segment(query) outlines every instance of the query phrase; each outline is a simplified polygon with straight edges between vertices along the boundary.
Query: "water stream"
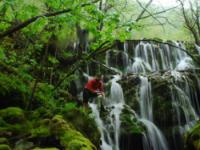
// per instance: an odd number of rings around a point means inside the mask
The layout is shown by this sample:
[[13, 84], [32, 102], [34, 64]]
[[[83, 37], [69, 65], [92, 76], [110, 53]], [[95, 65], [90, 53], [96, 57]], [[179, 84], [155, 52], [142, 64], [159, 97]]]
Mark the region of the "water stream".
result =
[[[124, 42], [124, 49], [121, 54], [122, 58], [121, 64], [117, 64], [118, 62], [117, 57], [113, 56], [112, 52], [108, 51], [106, 54], [106, 66], [118, 69], [117, 66], [123, 66], [122, 71], [125, 75], [129, 73], [138, 74], [140, 81], [138, 92], [139, 110], [137, 113], [138, 120], [145, 125], [146, 131], [143, 136], [143, 150], [170, 150], [169, 144], [164, 134], [154, 122], [154, 94], [152, 91], [152, 83], [147, 76], [153, 72], [166, 71], [171, 77], [169, 82], [172, 83], [171, 88], [171, 104], [174, 110], [178, 123], [173, 125], [178, 126], [180, 135], [184, 133], [194, 125], [195, 121], [199, 119], [200, 109], [200, 105], [198, 99], [197, 92], [191, 85], [191, 79], [185, 75], [179, 72], [188, 69], [196, 69], [193, 60], [181, 49], [186, 49], [182, 43], [172, 42], [174, 47], [164, 44], [158, 44], [146, 42], [140, 42], [132, 49], [134, 54], [130, 55], [129, 52], [130, 52], [128, 43]], [[120, 127], [121, 123], [120, 116], [125, 104], [124, 95], [121, 85], [117, 82], [122, 77], [119, 75], [115, 75], [113, 79], [109, 81], [111, 82], [110, 95], [103, 100], [107, 101], [104, 106], [110, 110], [107, 118], [102, 119], [97, 104], [91, 103], [90, 106], [94, 115], [101, 134], [101, 142], [102, 140], [101, 149], [104, 150], [120, 150]], [[195, 77], [200, 91], [200, 80], [196, 75]], [[165, 74], [159, 76], [165, 79]], [[180, 148], [174, 148], [178, 150]]]

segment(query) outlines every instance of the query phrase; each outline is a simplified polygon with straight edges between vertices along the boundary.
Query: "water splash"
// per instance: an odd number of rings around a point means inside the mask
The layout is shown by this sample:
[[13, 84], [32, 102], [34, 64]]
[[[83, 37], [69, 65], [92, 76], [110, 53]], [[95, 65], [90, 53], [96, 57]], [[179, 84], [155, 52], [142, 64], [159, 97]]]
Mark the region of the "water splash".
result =
[[144, 150], [168, 150], [168, 147], [167, 142], [164, 136], [160, 130], [150, 121], [146, 119], [140, 119], [141, 122], [143, 122], [147, 129], [147, 133], [145, 137], [144, 135], [143, 141], [144, 140], [143, 142]]
[[141, 76], [140, 77], [141, 82], [140, 89], [140, 94], [139, 98], [140, 110], [141, 115], [139, 120], [145, 125], [147, 129], [147, 133], [144, 135], [143, 140], [143, 144], [144, 150], [168, 150], [167, 142], [164, 136], [160, 130], [156, 126], [153, 122], [153, 103], [151, 87], [151, 83], [149, 82], [147, 77]]
[[[113, 79], [111, 80], [110, 97], [108, 97], [106, 98], [109, 103], [108, 102], [106, 106], [103, 106], [111, 109], [111, 110], [108, 115], [106, 121], [111, 123], [109, 125], [104, 122], [101, 118], [100, 116], [100, 112], [98, 109], [97, 105], [91, 103], [90, 106], [94, 115], [101, 134], [101, 142], [102, 140], [101, 150], [119, 150], [119, 146], [120, 130], [120, 126], [121, 122], [120, 119], [120, 115], [124, 105], [124, 100], [123, 91], [119, 83], [116, 82], [121, 78], [119, 75], [115, 75]], [[112, 138], [112, 130], [114, 134], [114, 138]]]

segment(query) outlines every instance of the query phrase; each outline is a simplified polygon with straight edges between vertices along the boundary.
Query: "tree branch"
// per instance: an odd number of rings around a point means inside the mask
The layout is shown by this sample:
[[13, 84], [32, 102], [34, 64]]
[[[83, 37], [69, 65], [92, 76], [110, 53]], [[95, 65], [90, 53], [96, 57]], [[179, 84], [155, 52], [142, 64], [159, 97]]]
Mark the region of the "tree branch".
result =
[[[29, 25], [34, 22], [38, 19], [44, 17], [51, 17], [63, 14], [63, 13], [67, 13], [72, 11], [74, 9], [68, 8], [70, 9], [67, 9], [51, 13], [48, 13], [36, 16], [26, 20], [23, 22], [7, 30], [2, 33], [0, 33], [0, 39], [1, 39], [12, 34], [17, 31], [22, 29], [23, 28], [27, 27]], [[86, 3], [81, 5], [80, 7], [85, 7], [90, 5], [99, 1], [100, 0], [96, 0], [90, 3]]]
[[136, 22], [140, 20], [140, 19], [146, 11], [149, 6], [153, 1], [154, 0], [149, 0], [149, 1], [145, 6], [144, 8], [143, 6], [143, 9], [136, 19], [135, 22], [136, 20]]
[[70, 76], [77, 70], [78, 70], [83, 63], [88, 61], [95, 56], [96, 56], [104, 52], [105, 52], [113, 47], [113, 43], [111, 43], [108, 41], [104, 42], [99, 46], [99, 47], [89, 54], [85, 56], [83, 56], [75, 62], [74, 61], [73, 67], [72, 65], [70, 70], [69, 68], [69, 71], [67, 73], [55, 86], [53, 90], [54, 91]]
[[[153, 18], [163, 27], [163, 24], [159, 21], [161, 20], [157, 19], [153, 14], [152, 16], [152, 13], [147, 10], [147, 8], [142, 6], [141, 2], [140, 2], [137, 0], [136, 0], [138, 4], [139, 4], [142, 9], [143, 7], [143, 11], [144, 10]], [[151, 2], [152, 2], [152, 1], [151, 0]], [[136, 20], [137, 22], [137, 19]], [[164, 31], [164, 28], [163, 29]]]
[[165, 10], [153, 13], [151, 15], [147, 15], [142, 17], [137, 21], [151, 17], [153, 14], [153, 16], [158, 15], [162, 13], [164, 13], [173, 9], [177, 8], [177, 6], [170, 8]]

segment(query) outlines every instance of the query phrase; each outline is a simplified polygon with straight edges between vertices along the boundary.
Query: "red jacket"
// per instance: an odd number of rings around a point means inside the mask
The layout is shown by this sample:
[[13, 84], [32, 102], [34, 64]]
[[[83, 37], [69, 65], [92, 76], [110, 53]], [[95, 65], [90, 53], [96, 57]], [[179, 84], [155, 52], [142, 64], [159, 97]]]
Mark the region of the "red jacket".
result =
[[95, 78], [93, 79], [88, 80], [88, 81], [85, 86], [86, 89], [90, 90], [90, 91], [95, 93], [99, 92], [103, 92], [104, 91], [103, 88], [103, 82], [100, 80], [96, 80]]

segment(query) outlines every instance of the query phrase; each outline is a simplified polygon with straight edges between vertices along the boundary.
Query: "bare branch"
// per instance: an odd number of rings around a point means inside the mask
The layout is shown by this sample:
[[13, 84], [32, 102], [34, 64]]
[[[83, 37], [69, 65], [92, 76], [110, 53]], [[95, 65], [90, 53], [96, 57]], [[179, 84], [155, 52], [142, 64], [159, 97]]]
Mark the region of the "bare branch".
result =
[[142, 16], [143, 16], [147, 9], [153, 1], [154, 0], [149, 0], [149, 1], [146, 5], [138, 16], [135, 21], [137, 21], [135, 22], [139, 21]]
[[178, 27], [171, 22], [170, 21], [167, 17], [161, 16], [157, 16], [157, 18], [161, 18], [165, 20], [165, 23], [167, 23], [173, 27], [178, 29]]
[[[137, 2], [140, 6], [140, 7], [144, 8], [142, 9], [146, 11], [144, 12], [146, 12], [160, 24], [163, 28], [164, 31], [164, 29], [163, 24], [161, 23], [159, 19], [158, 19], [153, 15], [152, 14], [152, 13], [148, 11], [146, 7], [142, 7], [144, 6], [137, 0], [136, 0]], [[137, 20], [137, 19], [136, 18], [136, 20]]]
[[[161, 14], [167, 12], [176, 8], [178, 7], [176, 6], [165, 10], [163, 10], [158, 12], [152, 13], [153, 16]], [[141, 17], [140, 20], [145, 19], [151, 17], [151, 15], [148, 15]]]
[[178, 2], [179, 2], [181, 6], [181, 10], [184, 18], [185, 24], [190, 32], [191, 32], [195, 40], [195, 43], [198, 45], [200, 45], [200, 35], [198, 33], [198, 29], [197, 31], [195, 27], [196, 23], [196, 22], [191, 21], [190, 17], [188, 16], [184, 6], [184, 2], [182, 0], [178, 0]]

